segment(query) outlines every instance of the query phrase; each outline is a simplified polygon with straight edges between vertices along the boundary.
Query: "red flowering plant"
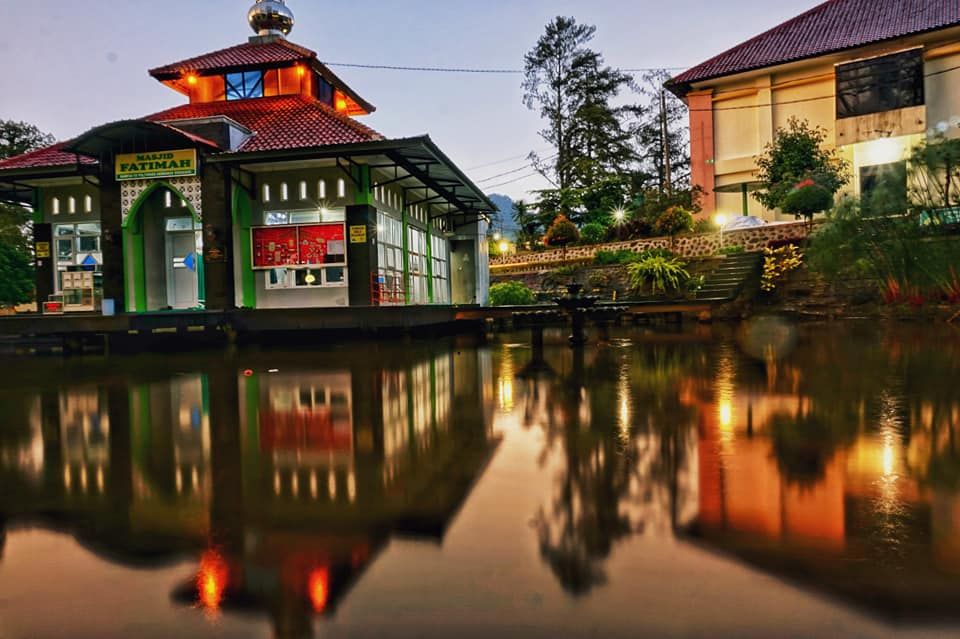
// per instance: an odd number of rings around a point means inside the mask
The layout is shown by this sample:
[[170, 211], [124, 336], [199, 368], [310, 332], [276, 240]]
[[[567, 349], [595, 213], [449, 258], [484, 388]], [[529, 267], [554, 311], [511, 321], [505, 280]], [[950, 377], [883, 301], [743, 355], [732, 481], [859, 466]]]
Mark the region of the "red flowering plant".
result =
[[782, 203], [782, 210], [786, 213], [794, 214], [798, 218], [802, 217], [809, 220], [817, 213], [825, 211], [831, 208], [834, 202], [832, 192], [820, 184], [811, 176], [797, 183], [793, 187], [787, 194]]

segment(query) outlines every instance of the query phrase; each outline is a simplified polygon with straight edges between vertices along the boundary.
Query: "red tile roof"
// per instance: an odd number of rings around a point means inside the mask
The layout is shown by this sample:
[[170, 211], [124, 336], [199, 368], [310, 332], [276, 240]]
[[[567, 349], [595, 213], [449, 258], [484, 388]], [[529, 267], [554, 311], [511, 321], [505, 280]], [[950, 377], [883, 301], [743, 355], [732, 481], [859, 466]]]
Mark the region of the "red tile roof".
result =
[[673, 87], [818, 56], [905, 36], [960, 25], [960, 0], [830, 0], [673, 78], [668, 84]]
[[[0, 160], [0, 170], [4, 170], [75, 166], [78, 162], [77, 154], [61, 151], [70, 142], [57, 143], [53, 145], [23, 154]], [[84, 164], [97, 164], [97, 160], [84, 156], [79, 156], [79, 163]]]
[[280, 64], [315, 59], [318, 55], [312, 50], [282, 39], [267, 43], [245, 43], [153, 69], [149, 71], [150, 75], [160, 79], [171, 76], [178, 76], [185, 72], [201, 72], [210, 70]]
[[384, 139], [382, 135], [370, 128], [320, 102], [301, 95], [282, 96], [232, 101], [188, 104], [148, 116], [144, 119], [157, 122], [165, 122], [176, 126], [176, 120], [226, 116], [249, 128], [255, 134], [237, 152], [271, 151], [359, 143]]

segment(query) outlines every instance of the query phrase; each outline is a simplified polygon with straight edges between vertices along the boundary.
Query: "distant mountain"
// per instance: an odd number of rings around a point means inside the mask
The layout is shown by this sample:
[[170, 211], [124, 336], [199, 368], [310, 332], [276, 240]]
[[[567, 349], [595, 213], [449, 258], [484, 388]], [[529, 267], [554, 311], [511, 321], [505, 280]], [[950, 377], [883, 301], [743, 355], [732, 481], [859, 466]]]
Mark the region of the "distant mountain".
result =
[[493, 221], [492, 228], [494, 232], [498, 231], [507, 237], [514, 238], [519, 230], [513, 219], [513, 200], [508, 196], [501, 194], [488, 194], [488, 198], [498, 207], [498, 218]]

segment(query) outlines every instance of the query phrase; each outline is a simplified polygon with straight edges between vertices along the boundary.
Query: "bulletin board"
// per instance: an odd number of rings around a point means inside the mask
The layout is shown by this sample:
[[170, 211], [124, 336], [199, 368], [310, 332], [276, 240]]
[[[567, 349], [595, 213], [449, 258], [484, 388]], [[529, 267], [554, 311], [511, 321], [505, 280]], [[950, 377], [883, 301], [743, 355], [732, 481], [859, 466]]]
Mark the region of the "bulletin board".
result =
[[345, 226], [341, 223], [319, 224], [257, 227], [251, 229], [251, 237], [254, 269], [262, 269], [333, 264], [346, 264]]
[[252, 228], [253, 268], [258, 269], [265, 269], [299, 265], [298, 234], [296, 226], [271, 226]]
[[346, 262], [345, 230], [343, 223], [331, 224], [305, 225], [299, 227], [300, 265], [342, 264]]

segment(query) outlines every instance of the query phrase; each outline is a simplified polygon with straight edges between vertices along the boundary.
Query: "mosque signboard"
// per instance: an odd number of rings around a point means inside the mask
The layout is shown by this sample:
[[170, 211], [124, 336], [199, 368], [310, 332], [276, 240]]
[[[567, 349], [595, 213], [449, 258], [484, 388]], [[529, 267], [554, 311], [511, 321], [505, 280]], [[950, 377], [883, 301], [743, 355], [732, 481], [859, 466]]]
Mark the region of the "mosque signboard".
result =
[[117, 154], [116, 159], [116, 179], [120, 181], [193, 176], [197, 176], [197, 153], [196, 149], [179, 150], [125, 154]]

